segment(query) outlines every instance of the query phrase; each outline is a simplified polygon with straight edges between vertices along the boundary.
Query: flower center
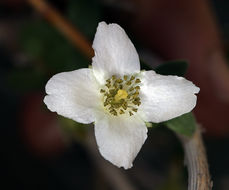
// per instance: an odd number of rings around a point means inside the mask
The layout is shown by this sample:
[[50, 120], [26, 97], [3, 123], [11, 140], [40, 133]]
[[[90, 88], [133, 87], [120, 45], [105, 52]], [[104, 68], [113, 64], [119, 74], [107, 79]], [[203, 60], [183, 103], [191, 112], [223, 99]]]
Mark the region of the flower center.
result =
[[103, 95], [103, 105], [105, 110], [112, 115], [116, 116], [121, 115], [126, 113], [130, 115], [131, 116], [138, 111], [138, 107], [141, 103], [139, 96], [140, 87], [139, 84], [141, 83], [140, 79], [134, 76], [129, 76], [125, 75], [122, 77], [118, 78], [117, 76], [113, 75], [111, 78], [107, 79], [104, 88], [100, 89], [100, 93]]
[[117, 102], [121, 100], [122, 99], [126, 100], [125, 99], [127, 98], [128, 94], [126, 91], [126, 90], [119, 89], [115, 96], [114, 97], [115, 101]]

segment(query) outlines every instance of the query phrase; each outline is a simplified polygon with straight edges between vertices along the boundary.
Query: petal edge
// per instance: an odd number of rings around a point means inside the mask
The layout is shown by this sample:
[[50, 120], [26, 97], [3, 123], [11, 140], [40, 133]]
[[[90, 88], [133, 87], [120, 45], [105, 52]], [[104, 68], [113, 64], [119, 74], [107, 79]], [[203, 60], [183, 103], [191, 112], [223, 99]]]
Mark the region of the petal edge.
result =
[[52, 112], [56, 112], [60, 115], [74, 120], [81, 123], [90, 123], [96, 120], [94, 114], [95, 110], [99, 107], [99, 97], [98, 90], [96, 86], [96, 82], [91, 69], [80, 69], [75, 71], [59, 73], [55, 75], [47, 82], [46, 87], [46, 92], [47, 94], [44, 99], [44, 102], [47, 106]]
[[132, 167], [132, 163], [145, 141], [147, 137], [147, 129], [144, 122], [139, 118], [134, 116], [130, 119], [122, 118], [113, 118], [103, 115], [105, 116], [98, 117], [95, 122], [95, 135], [98, 147], [101, 154], [105, 159], [109, 161], [115, 165], [119, 167], [123, 167], [127, 169]]
[[174, 76], [165, 76], [157, 74], [153, 71], [146, 71], [142, 73], [142, 82], [143, 84], [141, 88], [140, 96], [142, 103], [139, 108], [139, 112], [142, 117], [145, 121], [157, 123], [169, 120], [189, 112], [195, 107], [197, 98], [196, 94], [199, 92], [199, 88], [194, 85], [191, 81], [189, 81], [182, 77]]
[[104, 22], [100, 22], [97, 29], [93, 43], [93, 48], [95, 51], [95, 55], [93, 59], [92, 65], [94, 73], [97, 79], [103, 84], [104, 80], [114, 75], [126, 75], [139, 72], [140, 70], [140, 63], [138, 55], [134, 46], [123, 29], [119, 25], [115, 24], [107, 24]]

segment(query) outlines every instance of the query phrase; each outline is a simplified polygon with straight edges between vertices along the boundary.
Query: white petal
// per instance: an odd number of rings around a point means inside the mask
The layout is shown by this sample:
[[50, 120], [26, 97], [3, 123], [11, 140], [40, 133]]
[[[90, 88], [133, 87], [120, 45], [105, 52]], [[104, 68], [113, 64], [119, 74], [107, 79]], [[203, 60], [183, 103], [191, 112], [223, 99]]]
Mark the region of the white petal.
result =
[[94, 40], [93, 44], [93, 48], [95, 51], [95, 56], [93, 57], [93, 61], [92, 66], [96, 77], [100, 82], [104, 82], [104, 78], [106, 79], [114, 75], [126, 75], [139, 72], [140, 70], [140, 64], [138, 55], [134, 46], [128, 37], [125, 32], [119, 25], [115, 24], [110, 24], [108, 25], [104, 22], [100, 22], [97, 29]]
[[153, 71], [147, 71], [142, 73], [142, 84], [140, 94], [141, 101], [142, 103], [139, 108], [138, 112], [143, 118], [146, 121], [158, 123], [159, 122], [165, 121], [189, 112], [195, 107], [197, 98], [195, 94], [199, 92], [199, 88], [197, 87], [191, 82], [187, 80], [182, 77], [174, 76], [165, 76], [157, 74]]
[[65, 72], [54, 75], [48, 82], [46, 86], [46, 93], [49, 94], [45, 97], [44, 101], [47, 106], [51, 111], [56, 112], [61, 115], [72, 119], [78, 122], [83, 123], [90, 123], [95, 121], [94, 111], [98, 108], [101, 101], [99, 98], [99, 91], [97, 88], [96, 80], [91, 69], [80, 69], [73, 71], [69, 72]]
[[132, 163], [145, 141], [147, 137], [147, 129], [144, 122], [136, 116], [126, 117], [122, 117], [118, 116], [118, 117], [109, 116], [104, 114], [99, 116], [101, 117], [96, 118], [95, 125], [95, 135], [99, 150], [103, 157], [115, 165], [119, 167], [123, 167], [127, 169], [132, 167]]

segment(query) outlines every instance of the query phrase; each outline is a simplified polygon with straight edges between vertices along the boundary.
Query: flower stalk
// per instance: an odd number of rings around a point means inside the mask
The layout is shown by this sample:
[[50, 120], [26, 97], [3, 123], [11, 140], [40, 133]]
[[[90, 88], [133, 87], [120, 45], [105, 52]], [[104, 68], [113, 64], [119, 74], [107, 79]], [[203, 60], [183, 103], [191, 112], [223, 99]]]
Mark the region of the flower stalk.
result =
[[188, 138], [184, 136], [178, 135], [178, 137], [180, 140], [183, 146], [185, 154], [185, 164], [187, 165], [189, 178], [188, 179], [188, 190], [211, 190], [213, 185], [213, 182], [211, 181], [210, 172], [209, 174], [208, 164], [205, 147], [202, 139], [201, 130], [199, 126], [197, 126], [197, 128], [192, 138]]

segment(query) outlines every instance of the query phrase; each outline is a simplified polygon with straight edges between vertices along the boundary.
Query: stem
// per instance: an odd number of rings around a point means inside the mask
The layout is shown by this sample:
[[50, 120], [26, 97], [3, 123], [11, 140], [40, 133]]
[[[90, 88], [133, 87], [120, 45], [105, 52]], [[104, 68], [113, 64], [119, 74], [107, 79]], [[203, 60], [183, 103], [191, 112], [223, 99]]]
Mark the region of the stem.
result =
[[179, 134], [178, 138], [180, 139], [184, 149], [185, 155], [185, 162], [187, 166], [189, 175], [188, 182], [188, 190], [211, 190], [213, 185], [210, 179], [209, 169], [208, 168], [208, 164], [206, 156], [206, 152], [204, 146], [201, 134], [200, 128], [198, 127], [192, 138], [188, 138], [184, 136], [180, 136]]
[[90, 58], [92, 58], [94, 54], [92, 47], [91, 49], [91, 44], [79, 31], [62, 16], [61, 15], [61, 14], [45, 1], [43, 0], [27, 0], [33, 7], [35, 9], [43, 16], [55, 26], [58, 30], [62, 32], [69, 41], [87, 57]]

